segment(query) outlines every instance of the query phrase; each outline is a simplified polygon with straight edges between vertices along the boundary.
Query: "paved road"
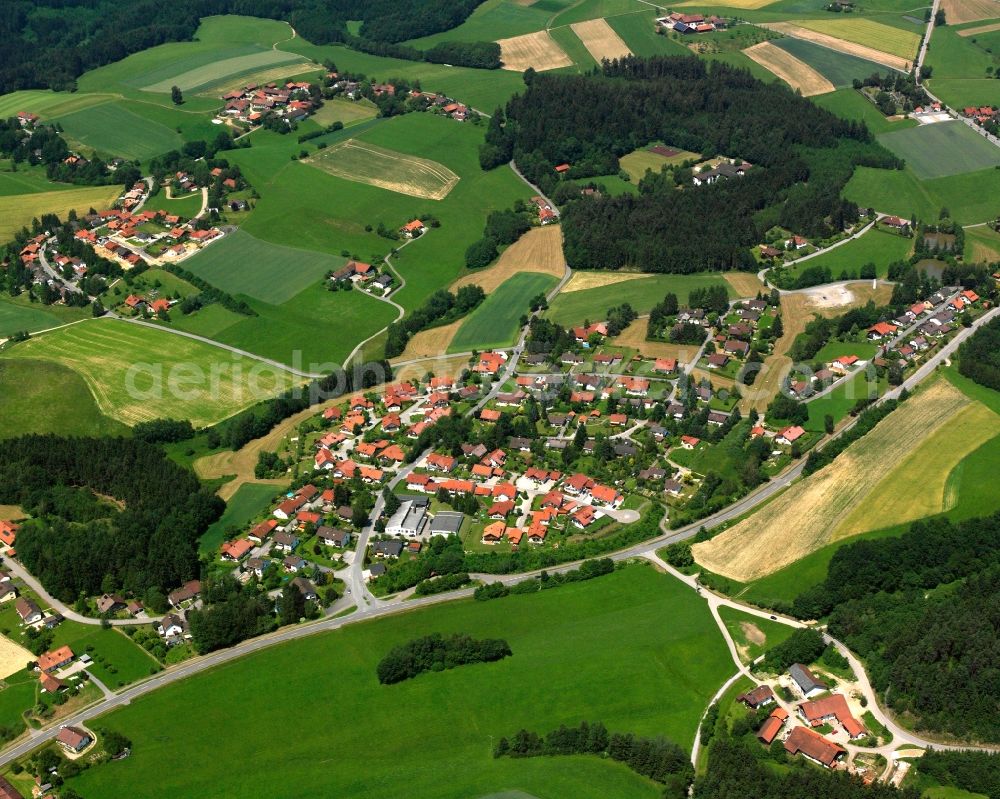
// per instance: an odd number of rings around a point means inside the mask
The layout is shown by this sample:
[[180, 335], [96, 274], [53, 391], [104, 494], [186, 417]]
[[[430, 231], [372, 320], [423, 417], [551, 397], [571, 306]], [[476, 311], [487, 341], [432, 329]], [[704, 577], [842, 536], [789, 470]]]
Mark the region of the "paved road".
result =
[[[400, 321], [405, 314], [405, 308], [390, 298], [405, 287], [406, 283], [405, 279], [391, 264], [391, 253], [384, 256], [384, 262], [386, 266], [398, 280], [399, 284], [396, 289], [392, 291], [390, 295], [382, 297], [370, 294], [373, 298], [391, 305], [397, 310], [397, 315], [391, 324]], [[353, 359], [367, 343], [380, 335], [388, 329], [389, 325], [387, 325], [359, 343], [344, 360], [344, 368], [346, 369]], [[401, 249], [416, 240], [408, 238], [397, 250]]]
[[60, 286], [64, 287], [73, 293], [81, 293], [81, 289], [73, 282], [66, 281], [58, 271], [50, 265], [45, 254], [44, 247], [56, 242], [55, 237], [50, 237], [38, 251], [39, 257], [39, 263], [47, 274]]
[[510, 167], [515, 174], [544, 200], [558, 218], [561, 214], [560, 209], [536, 186], [532, 183], [521, 173], [513, 159], [509, 163]]

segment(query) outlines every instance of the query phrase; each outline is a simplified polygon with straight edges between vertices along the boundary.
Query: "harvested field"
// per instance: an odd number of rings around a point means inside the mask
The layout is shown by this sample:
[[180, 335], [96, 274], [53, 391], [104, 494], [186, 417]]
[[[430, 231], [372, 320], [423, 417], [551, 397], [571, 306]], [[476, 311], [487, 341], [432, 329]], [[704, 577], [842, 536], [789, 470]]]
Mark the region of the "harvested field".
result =
[[544, 30], [533, 33], [499, 40], [497, 42], [501, 47], [502, 69], [521, 72], [531, 67], [538, 71], [550, 70], [573, 65], [572, 61], [549, 34]]
[[719, 374], [715, 371], [698, 368], [693, 368], [691, 374], [693, 380], [700, 383], [703, 380], [708, 380], [713, 389], [721, 389], [732, 390], [736, 385], [736, 380]]
[[54, 213], [61, 219], [65, 219], [70, 210], [75, 210], [80, 214], [85, 214], [89, 208], [104, 208], [109, 206], [122, 190], [120, 186], [98, 186], [66, 189], [0, 197], [0, 240], [7, 241], [24, 226], [30, 226], [33, 217], [38, 217], [45, 213]]
[[561, 291], [560, 294], [570, 293], [617, 284], [622, 282], [650, 277], [649, 273], [633, 273], [590, 271], [576, 271]]
[[[948, 24], [953, 25], [985, 19], [990, 19], [1000, 17], [1000, 3], [995, 0], [942, 0], [941, 6], [945, 12]], [[960, 32], [960, 36], [973, 34], [971, 30], [967, 32]], [[991, 30], [997, 30], [993, 26]]]
[[966, 229], [966, 259], [971, 262], [991, 262], [1000, 260], [1000, 234], [985, 226]]
[[459, 181], [459, 176], [443, 165], [434, 161], [404, 154], [353, 139], [349, 139], [321, 151], [305, 160], [309, 165], [346, 180], [363, 183], [405, 195], [435, 200], [443, 200]]
[[794, 90], [799, 90], [803, 96], [812, 96], [827, 93], [835, 90], [834, 85], [822, 75], [804, 62], [769, 42], [762, 42], [743, 50], [743, 53], [785, 82]]
[[765, 290], [765, 286], [755, 273], [744, 272], [727, 272], [722, 275], [733, 288], [739, 297], [755, 297], [758, 292]]
[[255, 83], [259, 85], [294, 79], [305, 73], [323, 69], [322, 65], [311, 62], [284, 63], [284, 64], [260, 71], [226, 78], [218, 82], [200, 88], [197, 94], [207, 96], [216, 97], [231, 91], [241, 89], [249, 83]]
[[921, 38], [917, 33], [867, 19], [855, 18], [847, 19], [843, 17], [839, 19], [807, 19], [792, 22], [801, 27], [906, 59], [915, 57]]
[[806, 325], [816, 313], [825, 316], [837, 316], [852, 307], [860, 307], [873, 298], [877, 304], [885, 304], [891, 296], [891, 286], [879, 285], [874, 291], [868, 281], [860, 281], [836, 287], [818, 287], [781, 296], [781, 312], [784, 334], [775, 344], [774, 350], [765, 360], [760, 374], [753, 386], [741, 388], [744, 397], [740, 404], [741, 411], [745, 414], [754, 407], [762, 414], [769, 403], [777, 394], [784, 378], [793, 363], [787, 354], [797, 335], [803, 332]]
[[605, 19], [600, 18], [571, 24], [571, 29], [580, 39], [588, 51], [598, 63], [605, 59], [611, 60], [621, 58], [632, 54], [630, 49], [616, 32], [610, 27]]
[[637, 350], [641, 355], [651, 358], [673, 358], [682, 363], [690, 362], [697, 353], [699, 347], [692, 345], [674, 344], [663, 342], [646, 341], [648, 315], [637, 318], [613, 341], [615, 345]]
[[[726, 0], [725, 8], [734, 8], [746, 10], [755, 10], [767, 7], [778, 0]], [[704, 8], [705, 4], [699, 0], [687, 0], [684, 2], [673, 5], [677, 7], [693, 7]]]
[[665, 168], [677, 166], [688, 160], [696, 160], [700, 158], [699, 154], [690, 151], [674, 149], [659, 145], [649, 148], [640, 148], [620, 158], [620, 167], [628, 173], [634, 182], [638, 183], [644, 176], [648, 169], [656, 173], [660, 172]]
[[[854, 509], [834, 531], [832, 539], [836, 540], [937, 514], [953, 507], [958, 497], [947, 495], [946, 484], [953, 469], [970, 453], [991, 437], [1000, 433], [1000, 416], [979, 402], [974, 402], [956, 413], [931, 435], [923, 440], [914, 452], [902, 462], [895, 462], [894, 468], [875, 485], [869, 502]], [[912, 491], [914, 485], [920, 485], [920, 491]]]
[[557, 225], [552, 224], [530, 230], [516, 242], [505, 250], [493, 266], [464, 274], [453, 283], [449, 290], [454, 291], [466, 285], [479, 285], [486, 293], [490, 293], [515, 274], [522, 272], [536, 272], [551, 275], [561, 280], [567, 268], [562, 249], [562, 237], [561, 228]]
[[454, 336], [463, 323], [464, 319], [458, 319], [452, 323], [421, 331], [410, 338], [405, 349], [398, 358], [393, 359], [390, 363], [437, 356], [446, 353]]
[[453, 355], [440, 357], [406, 365], [394, 370], [394, 378], [401, 381], [422, 379], [426, 374], [430, 373], [439, 377], [458, 377], [469, 365], [469, 357], [465, 355]]
[[692, 547], [697, 562], [714, 572], [742, 582], [758, 579], [789, 565], [835, 540], [838, 528], [858, 507], [865, 507], [880, 479], [884, 477], [885, 464], [905, 462], [932, 435], [971, 403], [970, 399], [945, 381], [937, 381], [931, 387], [911, 398], [864, 437], [847, 448], [833, 463], [795, 484], [759, 511], [710, 540]]
[[[1000, 23], [992, 23], [973, 27], [957, 31], [957, 34], [962, 37], [968, 37], [1000, 30]], [[993, 3], [992, 0], [984, 0], [994, 6], [993, 11], [995, 12], [992, 16], [1000, 15], [1000, 3]]]
[[35, 660], [35, 656], [31, 652], [4, 636], [0, 634], [0, 679], [4, 679], [24, 669], [26, 663]]
[[883, 65], [904, 72], [908, 71], [912, 58], [906, 58], [871, 47], [859, 44], [789, 22], [779, 22], [775, 23], [761, 23], [761, 26], [784, 34], [791, 37], [801, 39]]

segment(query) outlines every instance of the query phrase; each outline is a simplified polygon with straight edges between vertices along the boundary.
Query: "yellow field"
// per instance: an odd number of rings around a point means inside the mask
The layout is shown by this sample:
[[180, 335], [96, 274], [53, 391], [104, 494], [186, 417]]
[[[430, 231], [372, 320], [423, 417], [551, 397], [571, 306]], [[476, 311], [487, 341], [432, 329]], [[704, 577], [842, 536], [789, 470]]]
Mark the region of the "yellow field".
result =
[[[952, 25], [980, 20], [1000, 17], [1000, 2], [996, 0], [942, 0], [942, 7], [946, 14], [947, 22]], [[1000, 29], [1000, 26], [992, 25], [960, 32], [959, 35], [966, 36], [980, 32], [984, 33], [993, 30]]]
[[632, 54], [630, 49], [621, 38], [608, 24], [605, 19], [600, 18], [578, 23], [573, 23], [570, 27], [598, 63], [605, 59], [612, 60], [621, 58]]
[[487, 293], [494, 291], [509, 278], [520, 272], [537, 272], [551, 275], [561, 280], [567, 267], [562, 248], [562, 233], [559, 225], [549, 224], [529, 231], [503, 252], [495, 265], [481, 270], [471, 271], [457, 279], [450, 288], [451, 292], [466, 285], [479, 285]]
[[76, 210], [78, 214], [86, 214], [92, 206], [96, 210], [105, 210], [117, 198], [121, 191], [121, 186], [84, 187], [36, 193], [5, 196], [0, 197], [0, 240], [7, 241], [24, 226], [30, 225], [32, 219], [46, 213], [55, 213], [63, 222], [70, 210]]
[[738, 296], [751, 298], [756, 296], [758, 292], [765, 290], [765, 286], [755, 273], [744, 272], [729, 272], [722, 275], [730, 284], [736, 292]]
[[403, 154], [353, 139], [349, 139], [318, 152], [303, 162], [338, 177], [355, 182], [363, 183], [406, 195], [436, 200], [443, 200], [459, 181], [459, 176], [443, 165], [431, 160]]
[[[692, 549], [698, 562], [709, 570], [742, 582], [752, 581], [787, 566], [843, 536], [837, 529], [860, 508], [874, 515], [881, 513], [873, 499], [876, 487], [894, 464], [904, 464], [938, 430], [971, 404], [971, 400], [947, 382], [940, 380], [907, 401], [865, 436], [847, 448], [833, 463], [793, 485], [760, 510], [712, 539], [695, 545]], [[927, 475], [938, 468], [935, 460], [924, 469]], [[917, 491], [908, 490], [905, 499], [910, 500]], [[943, 471], [945, 478], [952, 468], [948, 466]]]
[[596, 271], [582, 272], [577, 270], [560, 293], [569, 293], [607, 286], [632, 280], [648, 278], [651, 274], [645, 273], [631, 273]]
[[[990, 438], [1000, 433], [1000, 416], [979, 402], [974, 402], [958, 412], [920, 445], [906, 460], [900, 463], [874, 487], [870, 501], [864, 506], [857, 507], [834, 531], [833, 540], [843, 538], [940, 513], [953, 506], [958, 498], [946, 496], [946, 485], [949, 475], [964, 457]], [[914, 486], [919, 486], [919, 491], [914, 491]]]
[[[912, 52], [904, 56], [893, 53], [888, 39], [884, 41], [877, 36], [874, 37], [875, 45], [869, 45], [846, 39], [826, 30], [820, 30], [818, 26], [843, 25], [875, 26], [889, 32], [889, 36], [894, 36], [894, 31], [904, 37], [916, 36], [910, 33], [866, 20], [844, 20], [802, 20], [793, 22], [760, 23], [761, 26], [795, 38], [800, 38], [842, 52], [875, 62], [904, 72], [908, 71], [912, 60], [915, 55], [919, 37], [912, 44]], [[871, 32], [870, 28], [859, 27], [850, 31], [850, 35], [855, 38]], [[908, 41], [907, 48], [912, 43]]]
[[216, 97], [243, 87], [252, 83], [263, 85], [272, 82], [281, 82], [289, 80], [303, 80], [302, 75], [324, 69], [321, 65], [310, 62], [303, 63], [288, 63], [237, 77], [229, 77], [201, 89], [196, 93], [200, 96]]
[[[725, 8], [731, 8], [747, 10], [755, 10], [763, 8], [772, 4], [778, 0], [726, 0], [724, 4]], [[685, 2], [673, 4], [669, 7], [693, 7], [704, 8], [705, 4], [699, 0], [685, 0]]]
[[743, 53], [785, 82], [794, 90], [799, 90], [803, 96], [813, 96], [834, 91], [835, 87], [830, 81], [803, 61], [769, 42], [762, 42], [743, 50]]
[[337, 121], [341, 122], [346, 125], [356, 121], [372, 118], [377, 115], [377, 108], [367, 100], [355, 101], [333, 99], [325, 101], [323, 106], [316, 111], [311, 118], [318, 124], [325, 127]]
[[393, 364], [419, 358], [431, 358], [446, 353], [452, 339], [465, 320], [463, 318], [449, 324], [420, 331], [415, 334], [408, 340], [406, 348], [398, 357], [391, 360]]
[[967, 252], [966, 259], [971, 262], [992, 262], [1000, 260], [1000, 234], [986, 226], [967, 229], [966, 234], [967, 249], [971, 247], [971, 252]]
[[36, 659], [30, 651], [17, 644], [5, 636], [0, 635], [0, 679], [4, 679], [24, 669], [27, 663]]
[[648, 148], [640, 148], [620, 158], [620, 167], [628, 173], [633, 181], [637, 182], [643, 177], [648, 169], [656, 173], [660, 172], [663, 168], [682, 163], [686, 160], [693, 159], [697, 160], [700, 156], [690, 151], [679, 150], [677, 155], [668, 158], [653, 152]]
[[614, 340], [614, 345], [635, 349], [642, 355], [649, 358], [674, 358], [680, 363], [686, 363], [691, 361], [697, 353], [698, 347], [693, 345], [675, 344], [664, 342], [646, 341], [648, 315], [637, 318]]
[[537, 72], [570, 66], [574, 63], [549, 34], [545, 30], [520, 36], [497, 40], [501, 48], [501, 59], [503, 63], [503, 69], [521, 72], [532, 66]]
[[920, 37], [917, 33], [890, 26], [867, 19], [855, 18], [851, 19], [822, 19], [796, 20], [791, 23], [801, 27], [853, 43], [897, 56], [908, 61], [914, 58], [920, 43]]

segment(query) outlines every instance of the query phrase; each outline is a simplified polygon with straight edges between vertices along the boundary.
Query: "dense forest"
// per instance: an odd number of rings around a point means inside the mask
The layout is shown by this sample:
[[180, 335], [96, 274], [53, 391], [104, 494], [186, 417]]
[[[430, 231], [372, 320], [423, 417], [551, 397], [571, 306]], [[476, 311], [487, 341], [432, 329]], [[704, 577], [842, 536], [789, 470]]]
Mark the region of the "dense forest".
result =
[[932, 749], [915, 762], [916, 769], [921, 775], [925, 775], [946, 786], [952, 786], [976, 794], [982, 794], [992, 799], [1000, 799], [1000, 754], [980, 751], [941, 751]]
[[959, 372], [980, 384], [996, 390], [1000, 390], [1000, 317], [981, 327], [975, 334], [962, 344], [959, 350]]
[[829, 631], [864, 659], [873, 686], [896, 713], [909, 713], [917, 719], [917, 728], [977, 740], [1000, 741], [1000, 704], [997, 687], [1000, 676], [1000, 514], [955, 523], [942, 519], [916, 522], [901, 537], [858, 541], [841, 547], [832, 558], [825, 582], [795, 599], [794, 612], [805, 619], [829, 615]]
[[[299, 35], [316, 44], [344, 42], [370, 50], [379, 43], [393, 43], [446, 31], [462, 23], [482, 0], [180, 0], [167, 4], [144, 0], [122, 3], [111, 0], [5, 0], [0, 18], [0, 94], [27, 88], [73, 89], [77, 77], [86, 71], [119, 60], [131, 54], [166, 42], [191, 40], [203, 16], [235, 14], [285, 20], [295, 28]], [[347, 20], [362, 20], [358, 38], [347, 33]], [[483, 52], [468, 52], [470, 58], [483, 58]], [[439, 54], [441, 58], [457, 54], [446, 49]]]
[[569, 179], [617, 173], [619, 156], [657, 140], [710, 157], [718, 155], [747, 160], [752, 166], [744, 176], [679, 191], [671, 173], [649, 174], [639, 182], [639, 195], [590, 196], [573, 201], [565, 208], [563, 227], [567, 260], [577, 268], [617, 268], [628, 265], [655, 272], [691, 272], [709, 269], [756, 269], [750, 250], [768, 226], [779, 224], [808, 236], [825, 236], [858, 219], [858, 208], [839, 196], [856, 165], [896, 168], [902, 163], [876, 143], [864, 124], [840, 119], [779, 85], [762, 83], [745, 71], [716, 61], [709, 65], [694, 57], [629, 58], [604, 64], [601, 70], [585, 76], [525, 74], [527, 89], [491, 118], [480, 159], [484, 169], [515, 159], [522, 172], [548, 194], [561, 186], [555, 165], [570, 164]]
[[162, 451], [141, 441], [116, 438], [68, 438], [34, 435], [0, 442], [0, 504], [19, 504], [33, 519], [24, 523], [17, 539], [18, 556], [52, 594], [65, 601], [73, 601], [80, 595], [123, 590], [143, 599], [150, 590], [162, 594], [199, 574], [197, 543], [205, 529], [220, 516], [225, 504], [209, 490], [203, 490], [194, 474], [166, 458]]

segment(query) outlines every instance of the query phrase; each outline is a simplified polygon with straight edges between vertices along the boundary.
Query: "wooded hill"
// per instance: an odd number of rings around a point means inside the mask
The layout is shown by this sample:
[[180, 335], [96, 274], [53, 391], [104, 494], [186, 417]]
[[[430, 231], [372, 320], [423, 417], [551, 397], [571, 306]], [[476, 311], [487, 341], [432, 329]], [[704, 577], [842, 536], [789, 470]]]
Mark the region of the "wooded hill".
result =
[[585, 76], [525, 74], [526, 92], [511, 99], [504, 112], [493, 115], [479, 156], [484, 169], [515, 159], [521, 171], [547, 194], [563, 188], [555, 166], [569, 163], [568, 177], [581, 178], [617, 173], [619, 157], [656, 140], [709, 156], [721, 155], [745, 160], [753, 165], [745, 176], [680, 190], [669, 172], [642, 179], [638, 195], [581, 198], [567, 205], [562, 221], [567, 261], [575, 268], [618, 268], [628, 265], [652, 272], [692, 272], [710, 269], [757, 269], [749, 248], [760, 241], [763, 231], [777, 223], [808, 236], [824, 236], [857, 219], [857, 207], [841, 198], [840, 193], [856, 166], [901, 168], [899, 160], [876, 143], [863, 123], [841, 119], [777, 84], [764, 84], [745, 71], [719, 62], [708, 64], [692, 56], [616, 60]]

